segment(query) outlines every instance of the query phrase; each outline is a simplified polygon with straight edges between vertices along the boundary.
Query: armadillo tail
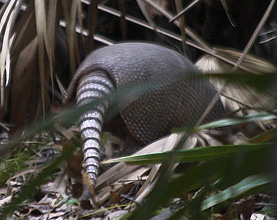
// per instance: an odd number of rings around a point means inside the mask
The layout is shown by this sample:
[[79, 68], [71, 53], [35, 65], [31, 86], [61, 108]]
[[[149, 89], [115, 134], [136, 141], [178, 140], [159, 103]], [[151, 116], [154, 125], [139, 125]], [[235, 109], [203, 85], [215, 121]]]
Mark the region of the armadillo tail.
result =
[[[96, 179], [98, 175], [99, 163], [99, 156], [100, 140], [101, 132], [103, 124], [104, 117], [109, 104], [108, 101], [104, 101], [94, 108], [88, 111], [81, 115], [79, 123], [81, 136], [83, 143], [82, 142], [83, 160], [83, 170], [91, 185], [94, 187], [96, 183]], [[104, 72], [100, 71], [96, 71], [92, 73], [84, 76], [79, 80], [76, 97], [77, 106], [81, 106], [87, 104], [105, 96], [111, 93], [114, 87], [112, 83], [108, 77]]]

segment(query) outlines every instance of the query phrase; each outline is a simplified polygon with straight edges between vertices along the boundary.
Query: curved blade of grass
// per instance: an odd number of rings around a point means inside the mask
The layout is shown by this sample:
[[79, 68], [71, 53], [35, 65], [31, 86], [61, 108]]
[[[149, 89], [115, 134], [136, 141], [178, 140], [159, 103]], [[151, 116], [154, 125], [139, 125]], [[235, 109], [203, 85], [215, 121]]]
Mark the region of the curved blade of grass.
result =
[[228, 186], [232, 185], [248, 176], [262, 173], [269, 172], [271, 168], [268, 159], [270, 156], [272, 148], [261, 148], [243, 154], [239, 153], [233, 155], [227, 158], [218, 159], [205, 162], [189, 170], [185, 174], [174, 180], [169, 184], [169, 190], [172, 196], [177, 196], [183, 193], [188, 192], [199, 187], [207, 185], [208, 183], [212, 183], [216, 180], [220, 178], [225, 184], [220, 185]]
[[[243, 197], [244, 196], [258, 192], [261, 192], [261, 189], [266, 188], [273, 180], [267, 175], [257, 175], [248, 177], [244, 179], [238, 183], [212, 196], [205, 200], [204, 199], [203, 194], [205, 195], [207, 194], [207, 190], [199, 192], [201, 195], [193, 199], [172, 215], [168, 220], [175, 220], [180, 219], [181, 216], [185, 216], [187, 215], [197, 217], [193, 219], [199, 219], [199, 217], [194, 216], [196, 215], [204, 216], [206, 211], [216, 205], [224, 204], [226, 207], [226, 201], [231, 203], [234, 199]], [[203, 219], [208, 219], [207, 217]]]
[[[194, 76], [191, 78], [196, 79], [202, 78], [211, 79], [216, 79], [224, 81], [228, 81], [228, 83], [234, 83], [246, 86], [246, 85], [255, 88], [262, 90], [266, 90], [272, 85], [275, 83], [276, 75], [275, 70], [276, 72], [276, 68], [273, 66], [269, 66], [267, 72], [265, 69], [264, 72], [259, 72], [258, 74], [254, 74], [250, 72], [245, 72], [237, 71], [239, 72], [212, 73]], [[267, 67], [262, 67], [265, 68]]]
[[263, 133], [252, 138], [247, 142], [251, 143], [264, 143], [273, 139], [273, 138], [277, 137], [277, 128], [270, 130], [263, 132]]
[[205, 210], [210, 208], [216, 205], [224, 202], [231, 199], [235, 199], [237, 197], [245, 195], [247, 193], [253, 192], [255, 190], [266, 186], [272, 182], [272, 178], [265, 174], [260, 174], [262, 175], [258, 175], [250, 176], [244, 179], [238, 183], [214, 195], [203, 201], [202, 206], [202, 210]]
[[[277, 115], [276, 117], [275, 112], [274, 110], [273, 114], [267, 112], [263, 112], [252, 114], [242, 117], [231, 118], [223, 119], [215, 121], [205, 124], [199, 126], [194, 128], [193, 131], [198, 131], [204, 129], [216, 128], [229, 126], [252, 122], [259, 121], [277, 120]], [[177, 132], [185, 132], [189, 129], [185, 128], [181, 128], [179, 129], [175, 129], [172, 131]]]
[[[249, 145], [234, 145], [214, 146], [210, 146], [199, 148], [188, 149], [186, 150], [181, 150], [175, 153], [174, 158], [174, 162], [184, 162], [182, 163], [190, 162], [188, 163], [215, 159], [225, 157], [241, 151], [249, 151], [254, 150], [258, 148], [265, 148], [271, 146], [268, 144], [253, 144]], [[149, 154], [141, 155], [130, 156], [112, 159], [104, 162], [104, 164], [113, 163], [124, 162], [136, 165], [145, 165], [161, 163], [170, 156], [171, 152], [162, 152], [160, 153], [153, 153]]]

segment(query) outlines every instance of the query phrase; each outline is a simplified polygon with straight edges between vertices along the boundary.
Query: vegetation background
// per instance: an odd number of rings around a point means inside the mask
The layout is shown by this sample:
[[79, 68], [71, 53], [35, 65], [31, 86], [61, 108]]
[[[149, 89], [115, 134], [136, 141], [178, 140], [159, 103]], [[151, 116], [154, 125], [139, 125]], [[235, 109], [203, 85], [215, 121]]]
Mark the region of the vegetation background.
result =
[[[143, 197], [149, 196], [143, 204], [140, 200], [138, 209], [124, 218], [133, 219], [160, 219], [247, 219], [258, 211], [273, 217], [276, 202], [274, 200], [276, 181], [276, 108], [277, 24], [277, 8], [274, 0], [207, 1], [187, 0], [181, 1], [153, 0], [2, 0], [0, 15], [1, 51], [0, 57], [1, 91], [0, 126], [1, 131], [0, 164], [0, 202], [3, 219], [9, 215], [11, 219], [49, 219], [106, 218], [109, 213], [131, 210], [133, 201], [138, 202], [137, 188], [143, 185], [140, 192], [145, 190]], [[96, 211], [90, 206], [83, 205], [74, 197], [75, 183], [61, 175], [64, 171], [63, 161], [72, 156], [72, 146], [78, 145], [78, 138], [72, 138], [73, 129], [68, 129], [69, 125], [76, 123], [78, 117], [84, 109], [64, 108], [62, 104], [68, 86], [77, 68], [88, 53], [101, 46], [113, 44], [122, 41], [149, 41], [168, 46], [185, 54], [205, 72], [210, 69], [229, 73], [220, 75], [220, 79], [240, 83], [219, 94], [226, 98], [230, 108], [235, 112], [230, 118], [209, 124], [186, 129], [177, 130], [186, 134], [174, 139], [178, 144], [173, 154], [163, 153], [119, 160], [141, 165], [163, 163], [154, 174], [141, 171], [141, 181], [134, 180], [122, 189], [129, 199], [113, 195], [102, 205], [102, 209]], [[233, 141], [224, 146], [224, 141], [218, 141], [205, 130], [230, 125], [239, 125], [244, 137], [232, 136]], [[173, 162], [189, 163], [190, 167], [184, 172], [172, 175]], [[181, 150], [181, 146], [195, 139], [195, 146], [211, 145], [210, 147]], [[204, 60], [212, 61], [212, 67], [207, 64], [201, 66], [201, 58], [208, 53]], [[234, 69], [245, 70], [238, 75], [233, 73]], [[57, 189], [50, 191], [44, 187], [50, 187], [51, 183]], [[142, 184], [152, 178], [155, 180], [146, 185]], [[180, 11], [184, 11], [179, 17], [172, 20]], [[74, 166], [74, 162], [68, 162], [69, 166]], [[77, 169], [72, 176], [81, 171]]]

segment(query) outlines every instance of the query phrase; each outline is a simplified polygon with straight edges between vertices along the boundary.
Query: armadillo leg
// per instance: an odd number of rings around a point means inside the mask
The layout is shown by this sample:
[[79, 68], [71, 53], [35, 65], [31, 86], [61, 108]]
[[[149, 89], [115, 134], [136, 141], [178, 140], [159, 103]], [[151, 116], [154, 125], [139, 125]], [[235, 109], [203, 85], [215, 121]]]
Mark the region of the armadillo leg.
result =
[[[101, 132], [103, 125], [104, 116], [108, 107], [108, 101], [104, 101], [94, 108], [88, 111], [81, 115], [79, 123], [81, 136], [83, 143], [82, 142], [83, 160], [83, 169], [85, 174], [90, 182], [90, 186], [94, 187], [96, 183], [96, 179], [98, 174], [99, 162], [99, 155], [100, 140]], [[78, 106], [84, 105], [110, 94], [113, 89], [113, 84], [105, 73], [100, 71], [98, 71], [90, 74], [86, 75], [80, 79], [79, 84], [77, 89], [76, 100]]]

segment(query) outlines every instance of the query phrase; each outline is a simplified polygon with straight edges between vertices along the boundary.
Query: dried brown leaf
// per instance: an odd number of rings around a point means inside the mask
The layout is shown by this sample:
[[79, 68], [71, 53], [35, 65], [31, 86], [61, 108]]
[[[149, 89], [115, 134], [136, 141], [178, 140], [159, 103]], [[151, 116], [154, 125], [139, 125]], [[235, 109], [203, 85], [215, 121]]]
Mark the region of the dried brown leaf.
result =
[[47, 26], [45, 2], [43, 1], [35, 1], [34, 10], [35, 8], [35, 18], [37, 34], [38, 42], [38, 55], [39, 71], [40, 79], [41, 93], [42, 104], [43, 114], [44, 116], [46, 111], [45, 102], [46, 102], [45, 97], [46, 96], [45, 85], [47, 81], [46, 74], [45, 59], [45, 48], [49, 47], [46, 42], [47, 42], [46, 35]]
[[[30, 43], [25, 47], [20, 54], [18, 58], [14, 68], [13, 83], [11, 89], [11, 123], [17, 127], [15, 128], [20, 128], [24, 126], [28, 120], [32, 120], [36, 115], [38, 110], [37, 103], [39, 102], [38, 98], [35, 94], [39, 94], [40, 90], [37, 84], [37, 80], [40, 78], [37, 75], [38, 70], [38, 66], [33, 62], [36, 58], [37, 54], [37, 40], [36, 38]], [[29, 119], [28, 116], [27, 111], [29, 114]], [[29, 104], [32, 103], [33, 105]]]

